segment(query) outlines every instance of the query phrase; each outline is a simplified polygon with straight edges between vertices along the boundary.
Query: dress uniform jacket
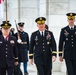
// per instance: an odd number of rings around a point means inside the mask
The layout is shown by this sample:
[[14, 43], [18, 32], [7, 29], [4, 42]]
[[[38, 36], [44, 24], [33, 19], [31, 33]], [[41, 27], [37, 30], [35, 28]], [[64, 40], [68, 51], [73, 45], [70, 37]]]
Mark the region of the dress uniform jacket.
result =
[[[19, 30], [20, 38], [22, 41], [21, 43], [17, 43], [18, 50], [19, 60], [20, 62], [24, 62], [28, 61], [28, 56], [29, 44], [29, 37], [27, 33], [23, 31], [24, 32], [20, 32]], [[17, 34], [17, 32], [15, 35], [18, 40]]]
[[55, 55], [56, 57], [56, 43], [52, 32], [45, 30], [43, 38], [41, 35], [39, 31], [40, 30], [37, 31], [33, 33], [32, 33], [30, 42], [29, 53], [29, 58], [32, 59], [33, 59], [33, 55], [34, 56], [34, 60], [35, 64], [39, 64], [46, 65], [48, 62], [48, 64], [52, 63], [52, 55]]
[[0, 35], [2, 35], [2, 31], [0, 29]]
[[0, 67], [8, 67], [6, 66], [11, 67], [13, 67], [16, 60], [17, 62], [18, 60], [18, 53], [17, 48], [16, 45], [17, 47], [17, 42], [15, 37], [9, 35], [8, 40], [4, 40], [4, 38], [1, 34], [0, 36]]
[[67, 26], [64, 28], [62, 28], [60, 36], [59, 45], [59, 56], [62, 56], [62, 53], [63, 51], [63, 55], [65, 59], [72, 59], [76, 60], [76, 26], [74, 24], [74, 29], [70, 29], [70, 28], [71, 27]]

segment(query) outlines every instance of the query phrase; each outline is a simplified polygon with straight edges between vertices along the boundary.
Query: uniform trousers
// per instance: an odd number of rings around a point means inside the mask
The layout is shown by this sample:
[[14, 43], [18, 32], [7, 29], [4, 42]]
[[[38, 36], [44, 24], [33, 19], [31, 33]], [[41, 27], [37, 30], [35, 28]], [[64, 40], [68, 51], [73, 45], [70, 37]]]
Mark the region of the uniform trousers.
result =
[[67, 69], [68, 75], [76, 75], [76, 60], [71, 60], [65, 59]]
[[14, 67], [5, 67], [7, 68], [3, 67], [0, 67], [0, 75], [13, 75]]
[[37, 64], [36, 64], [38, 75], [51, 75], [51, 67], [52, 66], [48, 65], [48, 62], [47, 65]]

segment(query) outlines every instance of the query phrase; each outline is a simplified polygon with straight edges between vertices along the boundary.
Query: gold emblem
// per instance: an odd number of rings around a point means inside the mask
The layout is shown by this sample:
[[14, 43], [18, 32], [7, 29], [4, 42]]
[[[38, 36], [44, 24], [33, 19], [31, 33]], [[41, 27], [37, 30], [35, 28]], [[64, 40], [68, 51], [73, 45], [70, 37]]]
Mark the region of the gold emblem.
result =
[[42, 18], [39, 19], [42, 20]]
[[9, 25], [7, 24], [6, 22], [5, 26]]
[[72, 16], [72, 13], [70, 13], [70, 16]]

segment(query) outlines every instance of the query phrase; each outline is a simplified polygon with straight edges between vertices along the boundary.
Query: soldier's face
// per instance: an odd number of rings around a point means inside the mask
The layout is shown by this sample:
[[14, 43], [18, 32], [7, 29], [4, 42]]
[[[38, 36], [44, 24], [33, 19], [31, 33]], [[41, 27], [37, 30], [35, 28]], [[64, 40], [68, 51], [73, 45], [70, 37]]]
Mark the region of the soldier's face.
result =
[[70, 25], [74, 25], [75, 19], [73, 20], [68, 20], [68, 21]]
[[5, 35], [9, 35], [10, 31], [10, 28], [2, 28], [2, 34]]
[[22, 31], [23, 31], [24, 26], [23, 28], [23, 26], [19, 26], [19, 30]]
[[45, 30], [45, 24], [37, 24], [38, 29], [42, 31]]

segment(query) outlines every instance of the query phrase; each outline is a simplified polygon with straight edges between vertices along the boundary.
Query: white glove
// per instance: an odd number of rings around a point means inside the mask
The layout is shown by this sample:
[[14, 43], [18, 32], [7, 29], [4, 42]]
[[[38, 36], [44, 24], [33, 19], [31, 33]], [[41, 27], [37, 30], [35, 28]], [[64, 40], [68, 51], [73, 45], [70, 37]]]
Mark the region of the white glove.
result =
[[17, 42], [20, 43], [23, 41], [20, 39], [18, 39]]

